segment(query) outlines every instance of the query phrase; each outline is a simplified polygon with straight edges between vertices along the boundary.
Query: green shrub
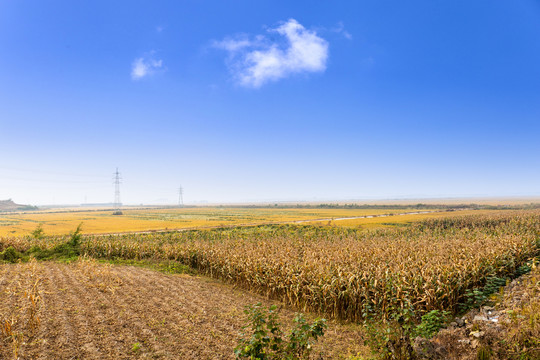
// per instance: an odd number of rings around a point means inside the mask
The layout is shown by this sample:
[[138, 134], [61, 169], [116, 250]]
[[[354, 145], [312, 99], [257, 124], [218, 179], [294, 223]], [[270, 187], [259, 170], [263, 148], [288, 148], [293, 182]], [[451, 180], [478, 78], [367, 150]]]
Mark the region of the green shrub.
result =
[[464, 300], [459, 304], [459, 308], [460, 312], [464, 312], [472, 308], [478, 307], [484, 304], [491, 294], [498, 292], [500, 288], [506, 285], [507, 278], [501, 278], [494, 276], [488, 276], [486, 280], [484, 287], [467, 290], [464, 295]]
[[23, 255], [14, 248], [10, 246], [4, 250], [5, 251], [0, 252], [0, 260], [2, 260], [7, 262], [14, 263], [18, 262], [20, 260], [24, 260]]
[[435, 335], [440, 329], [444, 327], [447, 320], [450, 315], [451, 314], [447, 311], [434, 310], [422, 316], [422, 322], [417, 326], [415, 331], [417, 335], [422, 337], [428, 339]]
[[36, 228], [32, 231], [31, 236], [36, 239], [42, 239], [45, 235], [42, 224], [38, 224]]
[[440, 329], [444, 327], [451, 312], [434, 310], [422, 316], [420, 324], [416, 325], [417, 321], [413, 309], [406, 307], [402, 309], [395, 309], [389, 319], [381, 321], [374, 318], [367, 319], [364, 323], [367, 333], [366, 343], [372, 350], [374, 356], [381, 359], [411, 360], [418, 358], [412, 345], [415, 337], [419, 336], [428, 339], [437, 333]]
[[53, 249], [42, 249], [34, 245], [27, 253], [32, 256], [39, 260], [43, 260], [60, 259], [68, 260], [76, 258], [81, 254], [80, 244], [82, 237], [81, 230], [82, 232], [82, 224], [81, 222], [73, 233], [71, 233], [70, 238], [67, 242], [56, 245]]
[[402, 309], [396, 308], [389, 318], [382, 321], [372, 318], [366, 319], [364, 326], [368, 335], [364, 343], [370, 347], [374, 356], [379, 359], [390, 360], [388, 359], [405, 360], [410, 360], [415, 359], [415, 353], [412, 346], [412, 339], [415, 333], [414, 312], [411, 308], [406, 307]]
[[320, 337], [324, 335], [324, 331], [327, 327], [325, 319], [317, 319], [311, 324], [306, 321], [302, 314], [297, 314], [294, 320], [295, 325], [290, 334], [285, 337], [280, 327], [278, 316], [277, 307], [274, 305], [267, 308], [260, 303], [255, 305], [246, 307], [245, 313], [248, 318], [248, 323], [243, 330], [250, 329], [249, 333], [242, 334], [238, 344], [234, 350], [237, 359], [270, 360], [287, 359], [285, 360], [308, 359], [311, 352], [313, 343]]

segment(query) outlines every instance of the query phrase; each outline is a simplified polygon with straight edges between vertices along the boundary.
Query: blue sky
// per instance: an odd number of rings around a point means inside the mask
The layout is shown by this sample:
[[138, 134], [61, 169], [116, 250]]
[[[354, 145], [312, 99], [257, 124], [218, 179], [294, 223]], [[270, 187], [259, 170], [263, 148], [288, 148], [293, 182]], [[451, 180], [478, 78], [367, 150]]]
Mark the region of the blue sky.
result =
[[123, 175], [122, 194], [123, 203], [175, 203], [179, 185], [184, 186], [186, 203], [282, 200], [334, 200], [353, 199], [540, 195], [540, 2], [496, 0], [474, 1], [182, 1], [48, 1], [2, 0], [0, 4], [0, 197], [33, 204], [108, 202], [113, 200], [112, 174], [117, 166]]

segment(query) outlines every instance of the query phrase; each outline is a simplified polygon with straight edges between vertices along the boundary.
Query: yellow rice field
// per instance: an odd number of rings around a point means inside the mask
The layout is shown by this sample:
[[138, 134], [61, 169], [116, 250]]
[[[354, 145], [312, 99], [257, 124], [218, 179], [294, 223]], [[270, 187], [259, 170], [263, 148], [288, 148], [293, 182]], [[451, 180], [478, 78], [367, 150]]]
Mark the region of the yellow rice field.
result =
[[[456, 216], [471, 215], [486, 215], [499, 213], [501, 211], [495, 210], [459, 210], [450, 212], [446, 211], [426, 212], [411, 214], [403, 214], [405, 211], [400, 214], [391, 216], [380, 216], [376, 217], [352, 219], [338, 220], [332, 221], [326, 225], [355, 228], [380, 228], [402, 226], [416, 222], [428, 219], [447, 218]], [[315, 225], [318, 223], [316, 222], [309, 222], [305, 224]]]
[[[313, 223], [355, 227], [359, 225], [371, 227], [380, 226], [384, 227], [386, 223], [395, 223], [408, 222], [432, 216], [439, 216], [448, 212], [436, 213], [366, 218], [349, 220], [330, 220], [335, 219], [368, 216], [392, 215], [415, 212], [415, 209], [342, 209], [270, 208], [248, 208], [203, 207], [197, 208], [139, 209], [135, 208], [123, 210], [123, 216], [113, 216], [111, 210], [77, 210], [73, 209], [55, 210], [19, 213], [8, 213], [0, 214], [0, 236], [22, 236], [30, 234], [40, 223], [46, 235], [57, 235], [66, 234], [74, 230], [82, 221], [84, 233], [90, 234], [180, 229], [193, 228], [208, 228], [224, 226], [282, 223], [313, 220]], [[463, 212], [457, 211], [451, 214], [457, 214]]]

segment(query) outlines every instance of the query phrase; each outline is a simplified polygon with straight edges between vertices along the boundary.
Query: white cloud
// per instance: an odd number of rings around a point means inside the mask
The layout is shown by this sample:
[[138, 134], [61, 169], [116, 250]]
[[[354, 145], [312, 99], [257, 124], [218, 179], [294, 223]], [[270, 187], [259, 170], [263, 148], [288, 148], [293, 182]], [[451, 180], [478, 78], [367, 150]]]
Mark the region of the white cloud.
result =
[[239, 37], [235, 39], [231, 38], [226, 38], [221, 41], [215, 41], [213, 44], [214, 47], [229, 51], [230, 52], [235, 52], [251, 46], [253, 45], [253, 42], [244, 36]]
[[351, 40], [352, 40], [352, 35], [346, 30], [345, 29], [343, 22], [339, 22], [335, 28], [331, 29], [334, 32], [342, 34], [346, 39]]
[[145, 77], [149, 76], [153, 74], [157, 71], [163, 68], [163, 64], [162, 60], [155, 59], [153, 56], [154, 52], [152, 52], [144, 56], [136, 59], [132, 62], [131, 78], [134, 80], [139, 80]]
[[328, 55], [328, 42], [312, 31], [306, 29], [293, 18], [278, 27], [267, 31], [271, 33], [276, 33], [282, 36], [285, 41], [280, 42], [260, 35], [251, 40], [245, 35], [234, 38], [227, 38], [222, 41], [214, 43], [214, 47], [226, 50], [230, 53], [229, 66], [239, 84], [243, 86], [257, 88], [270, 81], [275, 81], [297, 73], [312, 72], [325, 72]]

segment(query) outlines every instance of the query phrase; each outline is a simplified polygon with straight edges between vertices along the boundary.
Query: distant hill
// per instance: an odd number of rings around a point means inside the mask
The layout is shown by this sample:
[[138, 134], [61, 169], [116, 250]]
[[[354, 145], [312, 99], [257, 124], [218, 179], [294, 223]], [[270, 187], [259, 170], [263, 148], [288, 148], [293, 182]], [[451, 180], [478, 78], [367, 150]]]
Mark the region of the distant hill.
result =
[[0, 200], [0, 211], [20, 211], [33, 210], [37, 210], [38, 208], [34, 206], [28, 205], [22, 205], [14, 203], [11, 199], [7, 199], [9, 200]]

